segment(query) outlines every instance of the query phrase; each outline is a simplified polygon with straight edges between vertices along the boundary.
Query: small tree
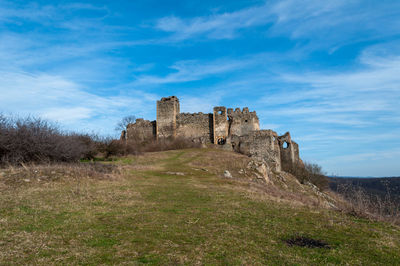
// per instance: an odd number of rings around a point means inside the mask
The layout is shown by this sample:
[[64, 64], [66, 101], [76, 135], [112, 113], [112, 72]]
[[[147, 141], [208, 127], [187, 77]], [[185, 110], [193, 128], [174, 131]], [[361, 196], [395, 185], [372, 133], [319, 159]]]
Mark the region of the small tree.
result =
[[135, 123], [136, 119], [136, 116], [132, 115], [128, 115], [130, 116], [125, 116], [121, 121], [117, 123], [117, 125], [115, 129], [116, 131], [120, 132], [127, 129], [127, 126], [132, 123]]

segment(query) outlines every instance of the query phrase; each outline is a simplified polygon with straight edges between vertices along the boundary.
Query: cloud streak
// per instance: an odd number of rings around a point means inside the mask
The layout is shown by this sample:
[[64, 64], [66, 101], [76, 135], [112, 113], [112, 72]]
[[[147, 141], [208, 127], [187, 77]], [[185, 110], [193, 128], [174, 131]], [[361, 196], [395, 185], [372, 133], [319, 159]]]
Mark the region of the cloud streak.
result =
[[233, 72], [254, 66], [267, 59], [265, 54], [260, 54], [256, 55], [248, 56], [241, 59], [220, 59], [208, 61], [204, 60], [197, 60], [179, 61], [168, 67], [173, 72], [164, 76], [148, 75], [139, 75], [133, 85], [149, 85], [156, 84], [158, 85], [172, 83], [185, 83], [185, 82], [202, 80], [211, 77], [215, 77], [227, 73]]
[[141, 91], [130, 91], [129, 94], [119, 95], [101, 96], [85, 91], [85, 88], [80, 85], [59, 76], [54, 76], [46, 74], [40, 74], [0, 72], [0, 83], [2, 84], [0, 92], [3, 96], [0, 100], [0, 106], [7, 106], [2, 111], [23, 115], [31, 114], [41, 116], [52, 120], [61, 122], [69, 128], [78, 128], [85, 131], [93, 130], [103, 133], [109, 133], [116, 123], [128, 109], [130, 113], [141, 115], [148, 105], [153, 104], [158, 97]]
[[230, 13], [226, 13], [194, 18], [188, 20], [184, 20], [174, 16], [170, 17], [164, 17], [156, 22], [155, 28], [163, 31], [170, 32], [174, 34], [171, 38], [171, 40], [178, 41], [204, 34], [207, 38], [216, 39], [230, 39], [235, 37], [237, 30], [259, 25], [264, 25], [267, 23], [272, 22], [272, 18], [267, 14], [269, 13], [267, 4], [262, 6], [253, 7]]
[[287, 36], [292, 39], [313, 40], [307, 44], [308, 49], [329, 49], [333, 51], [344, 45], [356, 42], [381, 38], [385, 36], [394, 36], [400, 33], [400, 21], [396, 18], [400, 17], [400, 3], [395, 2], [369, 3], [365, 5], [365, 1], [355, 0], [319, 1], [311, 0], [298, 1], [291, 0], [267, 1], [262, 5], [254, 6], [235, 11], [189, 18], [182, 18], [175, 16], [163, 17], [155, 22], [154, 28], [172, 34], [163, 41], [168, 42], [179, 42], [191, 39], [208, 39], [212, 40], [225, 39], [232, 39], [240, 37], [240, 30], [263, 26], [265, 33], [271, 36]]

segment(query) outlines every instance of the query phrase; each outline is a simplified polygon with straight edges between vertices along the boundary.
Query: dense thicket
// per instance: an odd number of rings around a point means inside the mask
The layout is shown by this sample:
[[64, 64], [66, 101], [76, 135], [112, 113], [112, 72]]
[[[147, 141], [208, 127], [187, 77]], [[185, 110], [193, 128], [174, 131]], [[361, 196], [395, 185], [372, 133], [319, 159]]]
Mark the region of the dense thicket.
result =
[[55, 162], [53, 161], [63, 162], [76, 161], [83, 157], [92, 156], [95, 152], [95, 144], [91, 136], [79, 134], [62, 132], [57, 126], [43, 119], [31, 117], [23, 118], [7, 117], [0, 115], [0, 161], [2, 164], [7, 163], [12, 163], [10, 164], [29, 162]]

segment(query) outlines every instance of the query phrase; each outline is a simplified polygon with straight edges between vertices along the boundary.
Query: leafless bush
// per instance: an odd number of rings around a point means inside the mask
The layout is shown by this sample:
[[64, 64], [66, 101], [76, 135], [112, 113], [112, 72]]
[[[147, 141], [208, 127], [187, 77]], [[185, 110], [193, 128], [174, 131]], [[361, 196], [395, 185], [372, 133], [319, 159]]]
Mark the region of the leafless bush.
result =
[[322, 170], [322, 167], [316, 164], [309, 163], [305, 162], [304, 164], [302, 163], [293, 164], [289, 163], [283, 163], [282, 165], [282, 169], [286, 172], [293, 174], [299, 181], [300, 183], [304, 184], [305, 182], [309, 182], [315, 185], [319, 188], [323, 190], [324, 190], [328, 188], [328, 180], [325, 174]]
[[[201, 145], [184, 138], [165, 139], [158, 141], [145, 142], [133, 141], [117, 140], [107, 137], [100, 137], [93, 135], [70, 133], [66, 133], [60, 130], [58, 126], [40, 118], [30, 117], [24, 118], [6, 117], [0, 114], [0, 164], [42, 163], [53, 162], [70, 162], [77, 161], [81, 159], [93, 159], [98, 155], [108, 158], [112, 156], [119, 156], [131, 154], [137, 154], [148, 151], [158, 151], [199, 147]], [[122, 122], [126, 122], [134, 117], [128, 117]]]
[[369, 193], [365, 189], [353, 185], [349, 183], [347, 184], [342, 184], [338, 185], [337, 192], [341, 194], [346, 200], [348, 204], [341, 206], [342, 210], [348, 213], [358, 216], [377, 219], [377, 220], [388, 221], [396, 224], [400, 224], [400, 202], [394, 197], [390, 193], [390, 191], [383, 197]]
[[97, 142], [97, 150], [104, 158], [108, 158], [114, 156], [124, 156], [130, 154], [132, 154], [137, 155], [141, 153], [141, 145], [140, 143], [132, 142], [127, 142], [124, 140], [117, 140], [110, 138], [106, 137], [108, 138], [104, 138]]
[[5, 164], [13, 164], [27, 162], [65, 162], [76, 161], [88, 154], [94, 153], [94, 145], [90, 136], [71, 133], [64, 133], [55, 125], [39, 118], [30, 117], [24, 118], [17, 118], [7, 117], [0, 115], [0, 163]]

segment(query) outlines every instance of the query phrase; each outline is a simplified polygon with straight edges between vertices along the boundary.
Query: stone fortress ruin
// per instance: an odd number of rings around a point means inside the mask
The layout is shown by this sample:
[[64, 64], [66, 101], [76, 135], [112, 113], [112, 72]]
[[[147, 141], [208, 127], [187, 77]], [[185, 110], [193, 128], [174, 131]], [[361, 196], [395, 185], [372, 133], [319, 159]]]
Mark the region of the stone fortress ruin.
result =
[[280, 172], [283, 164], [289, 165], [302, 164], [299, 154], [299, 148], [297, 143], [292, 140], [289, 131], [280, 137], [273, 130], [260, 130], [259, 120], [255, 111], [252, 112], [246, 107], [241, 110], [238, 108], [234, 109], [221, 106], [213, 108], [213, 113], [181, 113], [179, 99], [175, 96], [170, 96], [157, 101], [157, 112], [156, 121], [150, 121], [142, 119], [136, 119], [136, 122], [128, 125], [126, 131], [122, 131], [121, 138], [127, 141], [149, 142], [149, 141], [180, 137], [207, 145], [215, 145], [227, 150], [232, 150], [249, 156], [253, 158], [257, 161], [265, 162], [269, 169]]

